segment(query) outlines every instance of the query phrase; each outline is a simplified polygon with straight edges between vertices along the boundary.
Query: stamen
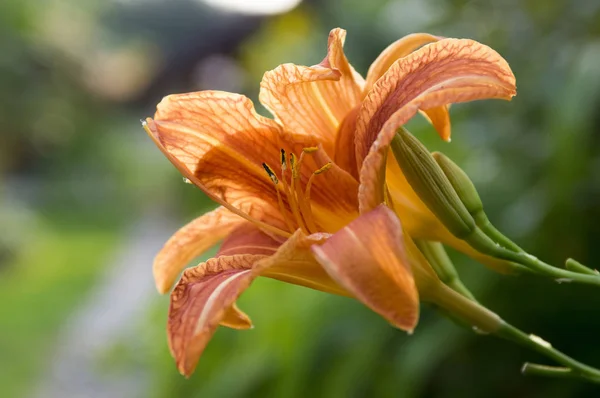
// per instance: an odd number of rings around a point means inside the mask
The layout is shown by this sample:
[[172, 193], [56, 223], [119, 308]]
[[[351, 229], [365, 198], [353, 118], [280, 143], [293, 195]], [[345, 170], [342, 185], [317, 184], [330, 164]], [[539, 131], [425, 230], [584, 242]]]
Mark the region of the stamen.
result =
[[290, 165], [292, 172], [292, 179], [294, 179], [298, 177], [297, 169], [296, 167], [297, 159], [295, 154], [293, 153], [291, 153], [290, 158]]
[[294, 176], [298, 176], [297, 170], [295, 166], [295, 156], [292, 152], [291, 159], [292, 177], [290, 183], [290, 193], [288, 196], [288, 200], [292, 209], [293, 214], [298, 225], [305, 233], [310, 233], [304, 224], [301, 216], [300, 212], [304, 210], [299, 209], [299, 203], [297, 199], [296, 190], [296, 183], [299, 179]]
[[[294, 166], [289, 166], [288, 164], [288, 160], [285, 155], [285, 151], [281, 148], [281, 180], [283, 188], [283, 192], [288, 200], [289, 207], [291, 208], [292, 215], [298, 224], [298, 226], [304, 230], [304, 228], [301, 222], [301, 217], [295, 197], [295, 193], [293, 190], [292, 186], [288, 186], [286, 179], [286, 172], [289, 167], [291, 168], [293, 174]], [[293, 165], [295, 165], [295, 157], [293, 152], [290, 157], [289, 162]], [[290, 226], [291, 222], [286, 218], [286, 223], [288, 223], [288, 227]], [[285, 214], [287, 217], [289, 213], [287, 211]], [[295, 230], [295, 227], [290, 230]], [[293, 181], [293, 175], [291, 180]]]
[[312, 174], [318, 175], [323, 173], [327, 171], [332, 168], [332, 164], [333, 163], [329, 162], [327, 163], [319, 169], [313, 172], [315, 173]]
[[302, 215], [307, 228], [309, 233], [317, 232], [317, 228], [313, 220], [312, 213], [310, 207], [310, 203], [307, 204], [305, 197], [301, 189], [298, 189], [296, 192], [298, 204], [301, 210]]
[[284, 149], [280, 149], [281, 155], [281, 165], [282, 171], [287, 170], [286, 153]]
[[279, 180], [271, 168], [266, 163], [262, 163], [262, 165], [274, 184], [277, 195], [278, 203], [282, 216], [290, 232], [293, 232], [295, 229], [289, 220], [289, 214], [285, 208], [280, 192], [278, 184], [279, 184]]
[[317, 170], [313, 172], [308, 181], [307, 184], [305, 192], [305, 198], [308, 204], [308, 215], [312, 220], [312, 210], [310, 198], [311, 193], [311, 189], [315, 176], [316, 176], [325, 172], [332, 168], [332, 164], [333, 163], [329, 162]]
[[264, 168], [268, 175], [271, 179], [275, 185], [277, 185], [279, 181], [273, 170], [265, 163], [262, 163], [263, 168]]
[[[281, 175], [281, 181], [270, 166], [264, 163], [262, 165], [275, 187], [279, 206], [282, 215], [289, 230], [293, 231], [295, 228], [292, 221], [292, 216], [298, 227], [304, 232], [308, 234], [317, 232], [317, 227], [314, 221], [310, 200], [310, 194], [313, 181], [316, 175], [322, 174], [332, 167], [332, 162], [328, 163], [312, 173], [308, 180], [305, 190], [301, 188], [301, 169], [302, 163], [306, 154], [310, 155], [318, 151], [319, 147], [305, 147], [300, 154], [299, 159], [292, 151], [287, 157], [284, 149], [280, 149]], [[281, 192], [281, 188], [285, 195], [289, 206], [285, 206]], [[287, 181], [286, 172], [289, 168], [291, 172], [290, 182]]]

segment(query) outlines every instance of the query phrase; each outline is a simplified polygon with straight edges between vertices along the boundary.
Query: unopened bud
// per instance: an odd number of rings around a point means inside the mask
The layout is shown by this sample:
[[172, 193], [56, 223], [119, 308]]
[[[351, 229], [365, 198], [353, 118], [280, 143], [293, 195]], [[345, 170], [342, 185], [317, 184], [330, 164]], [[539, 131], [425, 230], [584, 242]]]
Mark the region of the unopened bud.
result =
[[522, 251], [519, 246], [505, 236], [492, 225], [483, 209], [483, 204], [477, 191], [473, 183], [465, 172], [448, 157], [438, 151], [431, 154], [446, 176], [464, 205], [475, 221], [476, 225], [490, 238], [504, 247], [517, 252]]
[[465, 206], [452, 185], [436, 161], [423, 144], [403, 127], [400, 127], [391, 144], [391, 149], [407, 180], [419, 197], [453, 235], [467, 242], [474, 248], [484, 254], [495, 256], [501, 247], [490, 239], [476, 224], [474, 219]]
[[427, 206], [456, 237], [463, 238], [469, 236], [475, 228], [475, 221], [459, 197], [446, 176], [424, 145], [404, 128], [400, 127], [391, 144], [391, 148], [396, 160], [402, 169], [410, 185]]
[[464, 171], [449, 158], [440, 152], [434, 152], [432, 155], [452, 186], [466, 208], [476, 221], [481, 217], [485, 217], [483, 210], [483, 205], [479, 195], [473, 183]]

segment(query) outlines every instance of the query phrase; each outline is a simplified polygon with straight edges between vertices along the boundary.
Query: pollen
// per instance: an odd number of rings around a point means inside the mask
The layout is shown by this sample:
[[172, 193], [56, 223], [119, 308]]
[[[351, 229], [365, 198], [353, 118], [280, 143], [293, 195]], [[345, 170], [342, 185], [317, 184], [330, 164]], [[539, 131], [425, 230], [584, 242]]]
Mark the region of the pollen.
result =
[[279, 181], [275, 173], [274, 172], [270, 167], [270, 166], [265, 163], [262, 163], [262, 165], [266, 172], [276, 186], [279, 182]]

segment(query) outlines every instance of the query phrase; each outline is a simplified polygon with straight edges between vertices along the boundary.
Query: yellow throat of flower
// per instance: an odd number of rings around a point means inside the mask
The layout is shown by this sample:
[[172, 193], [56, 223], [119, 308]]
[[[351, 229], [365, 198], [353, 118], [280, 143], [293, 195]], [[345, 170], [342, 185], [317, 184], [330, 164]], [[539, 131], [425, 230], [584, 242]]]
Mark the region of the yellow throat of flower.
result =
[[[281, 179], [279, 179], [274, 171], [267, 163], [261, 164], [273, 183], [276, 191], [280, 211], [288, 228], [289, 232], [293, 232], [299, 227], [304, 233], [309, 234], [318, 232], [312, 211], [310, 200], [311, 188], [315, 177], [329, 170], [332, 166], [331, 162], [325, 163], [327, 164], [312, 172], [303, 190], [301, 182], [300, 172], [305, 156], [315, 153], [318, 149], [317, 147], [308, 147], [303, 149], [299, 159], [293, 152], [287, 157], [285, 150], [281, 148], [281, 163], [280, 167], [281, 175]], [[288, 205], [284, 202], [284, 198]]]

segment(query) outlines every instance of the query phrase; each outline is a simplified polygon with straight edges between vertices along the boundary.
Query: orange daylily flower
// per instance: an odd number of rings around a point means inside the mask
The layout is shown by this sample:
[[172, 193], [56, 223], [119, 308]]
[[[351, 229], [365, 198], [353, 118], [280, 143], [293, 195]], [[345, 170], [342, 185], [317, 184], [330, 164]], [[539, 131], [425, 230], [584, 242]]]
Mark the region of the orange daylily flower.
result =
[[[257, 115], [251, 101], [242, 95], [213, 91], [167, 96], [158, 106], [154, 119], [148, 118], [143, 126], [157, 145], [186, 178], [222, 206], [182, 227], [165, 245], [154, 263], [154, 275], [159, 292], [166, 293], [190, 260], [224, 239], [218, 255], [195, 267], [186, 269], [172, 293], [168, 324], [169, 346], [182, 374], [192, 374], [202, 351], [218, 325], [241, 329], [251, 328], [251, 320], [235, 305], [238, 296], [260, 275], [339, 295], [355, 297], [398, 328], [411, 332], [417, 324], [419, 299], [427, 299], [427, 284], [437, 283], [437, 278], [410, 237], [433, 238], [461, 247], [413, 192], [396, 163], [386, 160], [389, 144], [397, 127], [407, 122], [418, 110], [424, 113], [445, 140], [450, 136], [448, 104], [487, 98], [509, 99], [515, 94], [514, 78], [506, 62], [493, 49], [471, 40], [443, 39], [425, 34], [409, 35], [386, 48], [370, 68], [365, 81], [348, 62], [342, 49], [346, 31], [334, 28], [329, 36], [327, 57], [320, 64], [311, 67], [286, 64], [264, 74], [259, 99], [274, 115], [274, 120]], [[402, 221], [404, 234], [396, 213]]]

